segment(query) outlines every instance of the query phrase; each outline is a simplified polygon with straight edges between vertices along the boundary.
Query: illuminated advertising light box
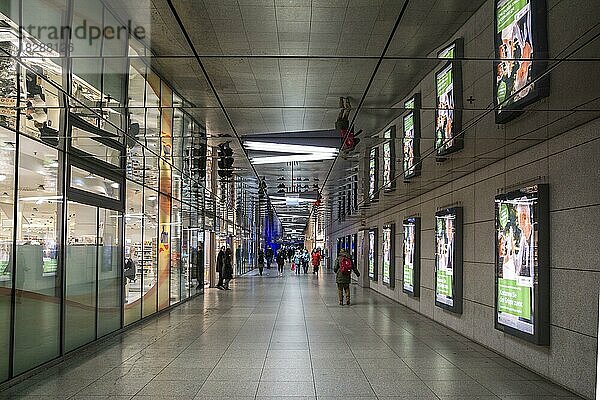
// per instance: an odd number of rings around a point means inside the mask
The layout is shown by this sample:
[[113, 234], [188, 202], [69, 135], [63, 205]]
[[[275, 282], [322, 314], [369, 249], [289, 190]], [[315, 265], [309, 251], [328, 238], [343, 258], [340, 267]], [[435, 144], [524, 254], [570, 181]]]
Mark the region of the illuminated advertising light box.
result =
[[498, 196], [495, 200], [496, 253], [495, 306], [496, 317], [495, 328], [539, 345], [549, 345], [549, 281], [549, 232], [548, 189], [547, 185], [536, 185]]
[[435, 304], [439, 307], [458, 314], [462, 313], [463, 270], [462, 249], [462, 207], [456, 207], [438, 211], [435, 216]]
[[413, 297], [419, 297], [420, 290], [420, 218], [416, 217], [411, 217], [403, 220], [403, 292]]
[[404, 180], [408, 180], [419, 175], [421, 171], [420, 152], [421, 123], [420, 118], [420, 114], [421, 100], [420, 93], [418, 93], [405, 103], [404, 107], [409, 111], [403, 118], [403, 170]]
[[369, 201], [377, 201], [379, 193], [378, 188], [378, 169], [379, 165], [378, 155], [378, 151], [377, 147], [373, 147], [375, 148], [371, 148], [369, 155], [369, 161], [368, 168], [369, 176], [368, 197]]
[[385, 131], [383, 136], [385, 141], [382, 146], [383, 150], [383, 186], [384, 192], [389, 192], [395, 190], [395, 159], [396, 161], [395, 152], [396, 127], [392, 126]]
[[368, 231], [369, 250], [368, 248], [368, 273], [370, 279], [376, 282], [378, 281], [378, 276], [377, 253], [377, 229], [372, 229]]
[[462, 89], [462, 66], [460, 60], [455, 60], [455, 58], [463, 58], [463, 43], [462, 39], [457, 39], [448, 47], [440, 52], [439, 58], [446, 58], [450, 59], [435, 75], [436, 101], [435, 124], [435, 141], [434, 143], [437, 157], [439, 158], [463, 148], [464, 144], [462, 135], [460, 135], [462, 127], [462, 110], [463, 106], [462, 101], [463, 96]]
[[395, 224], [391, 223], [391, 224], [384, 225], [382, 232], [382, 280], [385, 285], [394, 288], [395, 284], [395, 263], [394, 246]]
[[533, 61], [537, 59], [545, 60], [548, 56], [547, 46], [546, 11], [546, 0], [495, 0], [495, 50], [494, 75], [494, 100], [496, 108], [496, 123], [505, 123], [521, 114], [524, 107], [544, 97], [549, 95], [549, 75], [542, 76], [546, 68], [546, 61]]

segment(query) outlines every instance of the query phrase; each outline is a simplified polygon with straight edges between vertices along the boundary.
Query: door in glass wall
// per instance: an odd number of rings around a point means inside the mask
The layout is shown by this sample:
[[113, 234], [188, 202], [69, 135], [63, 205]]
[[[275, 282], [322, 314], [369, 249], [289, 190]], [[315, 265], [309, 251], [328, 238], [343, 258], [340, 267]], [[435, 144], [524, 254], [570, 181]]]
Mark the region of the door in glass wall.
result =
[[125, 232], [125, 245], [124, 249], [125, 253], [124, 272], [124, 324], [127, 325], [140, 319], [141, 315], [142, 302], [141, 298], [142, 294], [144, 269], [144, 243], [142, 239], [143, 205], [143, 188], [141, 185], [128, 181], [126, 195]]
[[59, 185], [59, 154], [57, 150], [21, 135], [18, 146], [19, 157], [18, 174], [19, 184], [17, 200], [17, 220], [15, 224], [17, 237], [15, 257], [16, 288], [14, 360], [14, 374], [19, 374], [59, 356], [60, 346], [60, 291], [61, 284], [58, 254], [58, 250], [62, 202]]
[[98, 318], [97, 336], [100, 337], [119, 329], [121, 324], [121, 313], [120, 313], [122, 293], [122, 283], [121, 276], [122, 264], [121, 235], [121, 224], [122, 218], [121, 213], [111, 210], [99, 208], [98, 231]]
[[98, 220], [98, 211], [97, 207], [72, 202], [68, 202], [67, 209], [68, 216], [67, 225], [67, 236], [65, 266], [66, 289], [65, 294], [65, 350], [70, 351], [96, 339], [96, 281], [98, 238], [97, 234]]
[[0, 125], [0, 382], [8, 379], [9, 363], [10, 325], [13, 264], [12, 260], [13, 240], [13, 235], [15, 180], [15, 133]]

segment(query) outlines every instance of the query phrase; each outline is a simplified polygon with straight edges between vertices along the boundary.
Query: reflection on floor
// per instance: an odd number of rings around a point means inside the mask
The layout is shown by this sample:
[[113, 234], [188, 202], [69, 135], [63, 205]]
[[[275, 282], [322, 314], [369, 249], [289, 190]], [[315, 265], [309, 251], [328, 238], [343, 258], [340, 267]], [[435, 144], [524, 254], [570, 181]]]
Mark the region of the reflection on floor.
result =
[[252, 274], [235, 280], [230, 291], [208, 290], [205, 296], [191, 301], [156, 319], [151, 320], [102, 345], [83, 351], [75, 358], [1, 393], [0, 398], [49, 399], [203, 399], [222, 398], [263, 399], [294, 395], [298, 399], [352, 398], [371, 399], [381, 398], [421, 400], [470, 399], [554, 400], [579, 399], [559, 387], [425, 318], [371, 291], [352, 286], [353, 305], [338, 306], [334, 275], [292, 275], [289, 271], [280, 279], [273, 268], [262, 277]]

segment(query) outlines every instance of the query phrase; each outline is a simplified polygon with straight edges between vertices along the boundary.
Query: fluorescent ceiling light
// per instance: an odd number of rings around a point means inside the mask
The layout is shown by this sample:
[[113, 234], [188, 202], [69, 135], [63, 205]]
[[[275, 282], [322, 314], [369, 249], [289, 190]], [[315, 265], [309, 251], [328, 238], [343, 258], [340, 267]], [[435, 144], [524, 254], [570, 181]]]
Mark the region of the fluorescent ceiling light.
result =
[[314, 153], [312, 154], [304, 154], [285, 156], [259, 157], [251, 158], [251, 162], [256, 165], [280, 163], [309, 161], [315, 161], [330, 160], [335, 158], [335, 153]]
[[315, 153], [330, 153], [337, 154], [338, 148], [316, 146], [296, 145], [265, 142], [261, 142], [247, 141], [243, 144], [248, 150], [263, 151], [277, 152], [310, 154]]

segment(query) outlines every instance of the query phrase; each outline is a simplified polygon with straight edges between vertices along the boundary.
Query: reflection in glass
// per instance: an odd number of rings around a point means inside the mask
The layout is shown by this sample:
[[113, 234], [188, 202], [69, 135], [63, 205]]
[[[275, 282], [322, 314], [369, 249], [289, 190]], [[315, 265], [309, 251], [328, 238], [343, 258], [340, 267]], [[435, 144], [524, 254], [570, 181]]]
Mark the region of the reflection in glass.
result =
[[144, 224], [142, 253], [143, 283], [143, 289], [142, 291], [143, 297], [142, 301], [143, 317], [147, 316], [157, 311], [157, 285], [158, 259], [157, 255], [158, 247], [158, 192], [147, 189], [144, 189]]
[[67, 240], [65, 264], [66, 291], [65, 296], [65, 350], [70, 351], [94, 340], [96, 331], [95, 311], [96, 305], [96, 273], [97, 251], [97, 207], [68, 202], [67, 209], [68, 216], [67, 227]]
[[98, 233], [99, 240], [98, 245], [98, 322], [97, 333], [98, 337], [103, 336], [120, 328], [121, 281], [121, 271], [122, 255], [119, 238], [120, 236], [121, 215], [119, 212], [105, 209], [99, 209]]
[[142, 186], [128, 181], [126, 196], [125, 231], [124, 279], [125, 279], [124, 300], [124, 324], [126, 325], [141, 319], [141, 298], [142, 284], [143, 260], [143, 256], [144, 248], [142, 238], [142, 227], [143, 215], [142, 211], [143, 199], [143, 190]]
[[16, 301], [15, 314], [14, 373], [18, 374], [59, 356], [60, 310], [60, 274], [58, 268], [59, 221], [61, 217], [62, 201], [58, 187], [58, 174], [59, 170], [58, 151], [21, 135], [19, 147], [19, 184], [16, 228], [17, 232], [16, 267]]
[[181, 298], [182, 269], [181, 264], [182, 258], [181, 251], [182, 222], [181, 218], [182, 209], [182, 205], [180, 201], [173, 201], [172, 207], [171, 234], [171, 258], [170, 281], [170, 305], [179, 302]]
[[120, 198], [120, 187], [119, 183], [76, 167], [72, 166], [71, 169], [71, 187], [77, 189], [91, 193], [96, 195], [108, 197], [117, 200]]
[[14, 196], [15, 184], [14, 180], [15, 162], [15, 134], [7, 129], [0, 127], [0, 381], [8, 379], [9, 360], [10, 324], [10, 314], [13, 268], [12, 264], [14, 207]]

